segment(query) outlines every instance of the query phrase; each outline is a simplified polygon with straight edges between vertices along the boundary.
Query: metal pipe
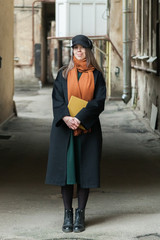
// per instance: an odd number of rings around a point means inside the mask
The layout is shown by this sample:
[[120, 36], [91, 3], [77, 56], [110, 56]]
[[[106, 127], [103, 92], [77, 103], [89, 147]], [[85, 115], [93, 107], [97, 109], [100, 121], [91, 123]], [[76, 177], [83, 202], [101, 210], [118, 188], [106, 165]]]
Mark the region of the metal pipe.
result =
[[13, 66], [19, 67], [17, 68], [26, 67], [31, 67], [31, 64], [16, 64]]
[[145, 71], [149, 73], [155, 73], [156, 75], [157, 71], [156, 70], [148, 68], [138, 66], [134, 65], [132, 65], [131, 68], [142, 71]]
[[[32, 9], [32, 6], [24, 6], [26, 7], [22, 6], [14, 6], [15, 9], [22, 9], [22, 7], [24, 12], [25, 10], [28, 11], [28, 9]], [[37, 9], [41, 9], [41, 7], [37, 7], [39, 6], [33, 8]]]
[[106, 67], [107, 77], [107, 95], [109, 99], [111, 96], [111, 74], [110, 70], [111, 64], [110, 56], [111, 50], [111, 44], [108, 40], [106, 43], [106, 65], [107, 69]]
[[95, 45], [94, 46], [95, 48], [104, 55], [106, 56], [106, 52], [102, 51], [100, 48]]
[[128, 0], [123, 0], [123, 91], [122, 100], [127, 104], [131, 98], [131, 65], [130, 61], [131, 49], [131, 42], [129, 38], [129, 13], [131, 13], [131, 12], [129, 8], [129, 4]]

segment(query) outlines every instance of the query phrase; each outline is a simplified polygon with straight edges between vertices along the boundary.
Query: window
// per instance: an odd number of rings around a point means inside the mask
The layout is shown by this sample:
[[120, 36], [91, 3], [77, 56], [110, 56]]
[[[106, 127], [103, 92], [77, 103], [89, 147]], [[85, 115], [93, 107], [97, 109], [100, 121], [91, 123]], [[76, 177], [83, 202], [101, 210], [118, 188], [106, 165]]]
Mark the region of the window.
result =
[[156, 35], [156, 42], [157, 58], [157, 75], [160, 76], [160, 0], [157, 0], [157, 15], [156, 30], [157, 34]]
[[137, 58], [144, 61], [143, 63], [149, 65], [149, 67], [153, 69], [157, 69], [157, 75], [159, 75], [160, 77], [160, 0], [139, 0], [135, 1], [135, 16], [136, 32], [135, 47]]

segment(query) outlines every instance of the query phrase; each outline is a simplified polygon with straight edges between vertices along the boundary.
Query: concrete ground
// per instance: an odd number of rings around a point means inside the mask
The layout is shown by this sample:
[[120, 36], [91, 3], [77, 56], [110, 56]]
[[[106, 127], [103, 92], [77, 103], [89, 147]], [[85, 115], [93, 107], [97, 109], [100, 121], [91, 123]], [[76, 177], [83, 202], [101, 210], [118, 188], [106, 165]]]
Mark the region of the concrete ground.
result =
[[[147, 121], [137, 112], [134, 111], [121, 102], [106, 102], [106, 107], [104, 112], [101, 116], [102, 127], [103, 131], [103, 151], [101, 165], [101, 189], [92, 189], [90, 195], [86, 211], [86, 231], [80, 234], [70, 233], [66, 234], [61, 231], [61, 227], [63, 222], [63, 206], [59, 187], [45, 185], [44, 182], [46, 169], [50, 129], [52, 120], [51, 91], [53, 90], [49, 87], [39, 89], [38, 86], [32, 89], [28, 87], [22, 91], [18, 87], [15, 95], [15, 99], [18, 113], [18, 118], [14, 118], [2, 126], [0, 132], [0, 240], [42, 240], [65, 239], [116, 240], [156, 240], [160, 239], [160, 137], [152, 132]], [[77, 207], [77, 199], [74, 199], [74, 207]]]

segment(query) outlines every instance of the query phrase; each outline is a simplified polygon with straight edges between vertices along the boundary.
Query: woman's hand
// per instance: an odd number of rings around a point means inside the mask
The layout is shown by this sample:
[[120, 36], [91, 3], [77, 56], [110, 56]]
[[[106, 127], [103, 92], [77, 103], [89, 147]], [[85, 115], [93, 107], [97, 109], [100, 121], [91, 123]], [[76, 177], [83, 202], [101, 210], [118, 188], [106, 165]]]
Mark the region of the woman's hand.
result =
[[77, 122], [78, 128], [80, 124], [81, 123], [79, 119], [75, 117], [74, 116], [74, 120]]
[[69, 116], [65, 116], [64, 118], [63, 116], [63, 120], [70, 129], [75, 130], [79, 127], [80, 123], [80, 122], [77, 118]]

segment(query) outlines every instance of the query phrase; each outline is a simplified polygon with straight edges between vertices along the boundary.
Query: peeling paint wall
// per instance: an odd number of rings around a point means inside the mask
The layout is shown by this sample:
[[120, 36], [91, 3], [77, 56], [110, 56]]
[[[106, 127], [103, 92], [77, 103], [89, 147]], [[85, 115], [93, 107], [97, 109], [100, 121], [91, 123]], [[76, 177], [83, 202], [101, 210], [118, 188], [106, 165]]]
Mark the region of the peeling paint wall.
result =
[[13, 105], [14, 83], [14, 65], [13, 61], [14, 57], [14, 50], [13, 31], [14, 27], [13, 25], [14, 21], [13, 8], [13, 0], [0, 0], [0, 55], [2, 58], [2, 65], [0, 69], [0, 124], [9, 118], [13, 113]]

